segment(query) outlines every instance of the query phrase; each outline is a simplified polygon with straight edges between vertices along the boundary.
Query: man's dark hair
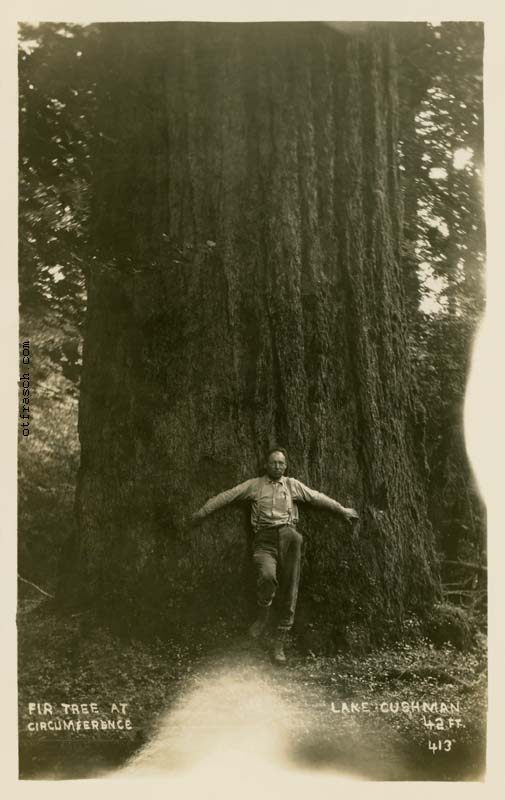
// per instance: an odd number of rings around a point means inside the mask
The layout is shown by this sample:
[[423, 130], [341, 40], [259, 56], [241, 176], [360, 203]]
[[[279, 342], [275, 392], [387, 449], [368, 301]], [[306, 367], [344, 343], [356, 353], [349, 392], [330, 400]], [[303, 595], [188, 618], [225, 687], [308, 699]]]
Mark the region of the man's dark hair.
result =
[[281, 452], [284, 456], [286, 460], [286, 462], [288, 461], [288, 457], [287, 452], [284, 448], [280, 447], [271, 447], [266, 454], [265, 458], [265, 462], [267, 462], [268, 461], [271, 454], [277, 452]]

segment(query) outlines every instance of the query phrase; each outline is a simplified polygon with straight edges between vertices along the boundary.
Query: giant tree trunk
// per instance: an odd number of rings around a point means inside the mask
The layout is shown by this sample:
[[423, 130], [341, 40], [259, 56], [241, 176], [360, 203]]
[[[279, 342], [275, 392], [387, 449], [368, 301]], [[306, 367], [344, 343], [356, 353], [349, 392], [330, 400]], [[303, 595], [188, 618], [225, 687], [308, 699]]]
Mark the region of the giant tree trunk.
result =
[[432, 535], [427, 518], [421, 458], [415, 438], [416, 408], [411, 388], [399, 257], [401, 209], [396, 150], [397, 103], [394, 52], [383, 31], [370, 32], [364, 40], [317, 24], [160, 24], [104, 25], [102, 32], [103, 79], [99, 83], [101, 146], [95, 165], [93, 242], [97, 252], [90, 269], [80, 416], [82, 458], [77, 497], [79, 536], [74, 545], [72, 587], [80, 599], [95, 602], [130, 621], [150, 619], [155, 627], [242, 617], [250, 602], [247, 511], [229, 506], [212, 516], [197, 530], [188, 529], [188, 515], [212, 495], [259, 473], [265, 448], [275, 442], [289, 449], [291, 475], [361, 511], [360, 529], [354, 533], [334, 515], [313, 509], [302, 510], [301, 529], [307, 538], [298, 625], [316, 625], [326, 643], [369, 641], [397, 623], [409, 609], [430, 601], [436, 589]]

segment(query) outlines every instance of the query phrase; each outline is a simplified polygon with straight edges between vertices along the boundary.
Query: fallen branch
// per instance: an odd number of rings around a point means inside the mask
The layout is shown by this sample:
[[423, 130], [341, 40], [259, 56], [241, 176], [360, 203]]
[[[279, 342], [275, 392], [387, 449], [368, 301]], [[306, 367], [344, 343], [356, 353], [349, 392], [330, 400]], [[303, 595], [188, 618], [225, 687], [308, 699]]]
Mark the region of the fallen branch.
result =
[[449, 560], [444, 560], [443, 563], [446, 564], [464, 567], [482, 571], [487, 573], [487, 566], [481, 565], [475, 563], [463, 561]]
[[471, 575], [464, 580], [460, 580], [451, 582], [443, 583], [441, 588], [444, 590], [451, 587], [464, 587], [471, 583], [471, 582], [475, 580], [475, 575]]
[[18, 579], [22, 582], [31, 586], [39, 591], [40, 593], [49, 598], [54, 599], [54, 595], [51, 594], [47, 592], [32, 582], [26, 579], [25, 579], [18, 574]]

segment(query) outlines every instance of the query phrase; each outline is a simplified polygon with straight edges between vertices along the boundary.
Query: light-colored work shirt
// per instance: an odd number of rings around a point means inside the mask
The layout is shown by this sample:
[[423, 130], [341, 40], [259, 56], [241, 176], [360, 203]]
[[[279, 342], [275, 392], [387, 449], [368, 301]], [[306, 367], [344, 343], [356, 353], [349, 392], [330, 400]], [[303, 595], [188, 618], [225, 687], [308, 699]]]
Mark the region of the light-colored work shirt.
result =
[[298, 518], [297, 502], [306, 502], [336, 512], [340, 512], [344, 509], [339, 503], [326, 495], [310, 488], [294, 478], [288, 477], [282, 477], [276, 480], [266, 475], [261, 477], [250, 479], [209, 499], [195, 515], [201, 519], [222, 507], [237, 500], [246, 500], [251, 502], [251, 523], [254, 530], [266, 527], [273, 527], [290, 524], [296, 525]]

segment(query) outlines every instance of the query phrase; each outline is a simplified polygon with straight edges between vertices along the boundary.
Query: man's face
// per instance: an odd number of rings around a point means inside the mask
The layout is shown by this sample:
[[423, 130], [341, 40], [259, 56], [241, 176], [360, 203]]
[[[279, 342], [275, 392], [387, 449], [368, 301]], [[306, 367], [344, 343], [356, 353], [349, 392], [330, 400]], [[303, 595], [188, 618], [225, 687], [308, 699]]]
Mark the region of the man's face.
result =
[[277, 480], [283, 476], [287, 466], [286, 460], [284, 454], [278, 451], [270, 453], [267, 463], [267, 472], [270, 478]]

